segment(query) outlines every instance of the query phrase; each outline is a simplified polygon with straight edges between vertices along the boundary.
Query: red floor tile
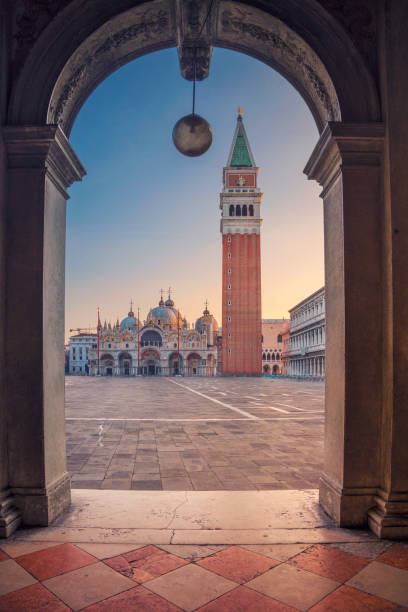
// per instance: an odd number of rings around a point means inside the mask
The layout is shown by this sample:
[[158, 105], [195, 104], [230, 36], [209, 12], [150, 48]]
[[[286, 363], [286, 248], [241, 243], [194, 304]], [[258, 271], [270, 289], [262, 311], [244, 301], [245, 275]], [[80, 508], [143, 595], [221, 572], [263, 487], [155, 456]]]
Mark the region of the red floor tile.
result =
[[240, 586], [224, 595], [200, 608], [197, 612], [298, 612], [295, 608], [286, 605], [274, 599], [268, 597], [250, 589], [244, 586]]
[[0, 550], [0, 561], [8, 560], [10, 558], [7, 554]]
[[401, 610], [398, 606], [382, 598], [370, 595], [359, 590], [348, 586], [342, 586], [330, 594], [308, 611], [311, 612], [383, 612]]
[[238, 546], [234, 546], [226, 549], [214, 555], [201, 560], [197, 564], [226, 578], [240, 583], [244, 583], [263, 573], [279, 564], [280, 562], [265, 556], [242, 548]]
[[392, 546], [375, 560], [386, 564], [391, 565], [400, 569], [408, 570], [408, 546], [396, 545]]
[[16, 558], [15, 561], [23, 567], [35, 577], [40, 580], [44, 580], [87, 565], [99, 561], [84, 551], [69, 543], [65, 543], [60, 545], [24, 555]]
[[111, 558], [104, 561], [109, 566], [124, 575], [140, 583], [156, 578], [168, 572], [188, 564], [188, 561], [166, 552], [153, 546], [149, 545], [140, 549]]
[[314, 545], [294, 557], [288, 561], [291, 565], [317, 574], [338, 582], [343, 582], [351, 578], [371, 561], [364, 558], [349, 554], [327, 546], [321, 545]]
[[0, 598], [0, 612], [35, 612], [39, 611], [52, 612], [60, 612], [69, 611], [69, 608], [56, 597], [40, 584], [36, 584], [8, 594]]
[[133, 612], [137, 610], [145, 612], [181, 612], [180, 608], [176, 606], [141, 586], [139, 586], [86, 608], [81, 612]]

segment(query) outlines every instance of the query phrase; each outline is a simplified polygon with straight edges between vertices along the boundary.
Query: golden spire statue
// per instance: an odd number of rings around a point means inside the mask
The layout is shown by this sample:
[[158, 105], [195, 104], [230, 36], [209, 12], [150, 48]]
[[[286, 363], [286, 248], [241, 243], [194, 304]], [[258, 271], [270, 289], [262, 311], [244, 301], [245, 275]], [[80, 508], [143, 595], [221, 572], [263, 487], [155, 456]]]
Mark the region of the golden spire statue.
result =
[[239, 106], [238, 111], [238, 115], [241, 116], [242, 116], [243, 112], [243, 110], [241, 106]]

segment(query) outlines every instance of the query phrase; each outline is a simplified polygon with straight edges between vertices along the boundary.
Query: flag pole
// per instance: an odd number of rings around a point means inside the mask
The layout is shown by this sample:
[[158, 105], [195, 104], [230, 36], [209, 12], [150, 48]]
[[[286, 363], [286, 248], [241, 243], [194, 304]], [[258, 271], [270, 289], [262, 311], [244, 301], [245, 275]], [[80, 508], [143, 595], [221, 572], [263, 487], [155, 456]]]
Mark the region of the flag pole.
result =
[[180, 326], [179, 322], [180, 314], [178, 309], [177, 314], [178, 312], [177, 319], [177, 329], [178, 333], [177, 340], [177, 344], [178, 362], [178, 366], [179, 372], [181, 375], [181, 367], [180, 356], [180, 352], [179, 347], [180, 349]]
[[137, 373], [139, 376], [140, 370], [140, 317], [140, 309], [138, 306], [138, 317], [137, 321], [138, 339], [138, 369]]
[[97, 310], [98, 314], [97, 333], [97, 374], [99, 377], [100, 373], [100, 309], [98, 305]]

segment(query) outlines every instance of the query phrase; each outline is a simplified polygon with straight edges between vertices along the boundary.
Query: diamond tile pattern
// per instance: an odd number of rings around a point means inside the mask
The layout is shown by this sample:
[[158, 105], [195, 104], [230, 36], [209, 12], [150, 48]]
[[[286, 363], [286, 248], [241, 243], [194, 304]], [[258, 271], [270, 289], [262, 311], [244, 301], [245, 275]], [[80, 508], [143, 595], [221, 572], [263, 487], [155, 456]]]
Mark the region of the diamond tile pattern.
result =
[[343, 582], [351, 578], [368, 564], [368, 560], [321, 545], [316, 545], [310, 547], [306, 550], [292, 558], [289, 563], [299, 568], [310, 571], [325, 577], [339, 582]]
[[230, 547], [214, 555], [198, 561], [198, 565], [214, 572], [224, 577], [239, 583], [245, 583], [275, 566], [280, 562], [254, 552], [246, 550], [238, 546], [235, 547]]
[[149, 612], [293, 612], [298, 611], [329, 612], [379, 612], [408, 610], [408, 546], [403, 543], [367, 541], [350, 544], [210, 546], [152, 545], [89, 543], [74, 544], [68, 543], [31, 542], [18, 539], [0, 542], [0, 612], [61, 612], [71, 610], [86, 610], [90, 612], [124, 612], [138, 610]]
[[40, 580], [44, 580], [80, 567], [96, 562], [97, 559], [68, 542], [45, 550], [41, 550], [24, 555], [16, 558], [16, 561], [36, 578]]
[[69, 611], [70, 609], [42, 585], [38, 583], [28, 587], [14, 591], [0, 598], [0, 612], [35, 612], [40, 610], [47, 612], [60, 612]]
[[140, 549], [129, 552], [115, 557], [111, 559], [106, 559], [105, 563], [123, 575], [128, 577], [140, 583], [156, 578], [168, 572], [176, 569], [189, 563], [187, 561], [160, 549], [154, 546], [147, 546]]

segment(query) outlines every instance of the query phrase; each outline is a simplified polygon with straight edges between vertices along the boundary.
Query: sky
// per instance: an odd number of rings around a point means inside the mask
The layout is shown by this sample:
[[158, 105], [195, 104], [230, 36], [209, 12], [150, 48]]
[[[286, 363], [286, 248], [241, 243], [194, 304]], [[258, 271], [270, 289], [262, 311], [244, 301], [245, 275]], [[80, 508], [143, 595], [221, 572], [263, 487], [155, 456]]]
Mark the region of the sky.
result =
[[196, 111], [212, 125], [213, 143], [207, 153], [197, 158], [189, 158], [177, 152], [172, 141], [172, 129], [178, 119], [191, 112], [192, 84], [181, 77], [176, 48], [156, 52], [134, 60], [111, 75], [95, 90], [83, 106], [74, 124], [70, 142], [87, 171], [83, 181], [70, 187], [67, 214], [66, 275], [66, 338], [70, 328], [96, 327], [97, 305], [101, 310], [101, 320], [115, 321], [127, 315], [131, 298], [143, 321], [149, 309], [158, 304], [161, 289], [171, 288], [175, 304], [191, 324], [201, 315], [207, 298], [210, 310], [221, 325], [221, 246], [219, 196], [222, 186], [222, 169], [226, 163], [235, 128], [238, 107], [243, 106], [243, 120], [254, 157], [259, 169], [258, 184], [264, 193], [261, 209], [263, 220], [261, 239], [262, 293], [262, 318], [288, 317], [288, 310], [324, 284], [323, 209], [319, 186], [305, 177], [303, 169], [318, 139], [317, 127], [305, 102], [291, 84], [264, 63], [243, 54], [216, 48], [213, 53], [209, 78], [197, 84]]

